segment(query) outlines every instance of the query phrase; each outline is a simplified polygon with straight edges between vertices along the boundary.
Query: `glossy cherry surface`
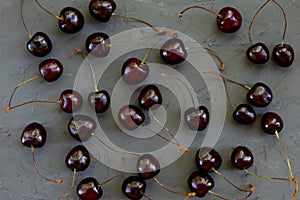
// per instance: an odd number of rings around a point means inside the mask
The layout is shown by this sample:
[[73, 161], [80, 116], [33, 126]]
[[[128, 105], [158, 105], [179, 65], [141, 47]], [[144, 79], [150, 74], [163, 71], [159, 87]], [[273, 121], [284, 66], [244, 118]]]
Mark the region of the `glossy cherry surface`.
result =
[[267, 46], [265, 44], [261, 43], [256, 43], [247, 49], [246, 54], [248, 59], [252, 62], [256, 64], [262, 64], [266, 63], [269, 59], [269, 50]]
[[241, 170], [246, 169], [252, 166], [254, 162], [254, 158], [252, 153], [251, 152], [247, 147], [243, 146], [239, 146], [235, 148], [234, 149], [231, 155], [231, 162], [233, 166], [237, 169]]
[[173, 38], [166, 41], [163, 45], [160, 50], [160, 54], [163, 61], [167, 64], [173, 65], [182, 63], [186, 59], [187, 55], [187, 52], [185, 47], [183, 41], [177, 38]]
[[86, 40], [85, 49], [86, 47], [87, 52], [91, 53], [96, 57], [106, 57], [109, 53], [110, 47], [107, 45], [110, 45], [110, 41], [109, 36], [104, 33], [100, 32], [96, 32], [88, 36], [88, 37]]
[[199, 171], [203, 173], [207, 173], [212, 171], [212, 167], [213, 168], [217, 170], [220, 167], [222, 163], [222, 159], [219, 153], [214, 149], [210, 147], [201, 147], [197, 152], [195, 156], [195, 163]]
[[162, 96], [160, 91], [158, 87], [154, 85], [148, 85], [144, 87], [140, 93], [138, 99], [139, 104], [142, 109], [149, 110], [150, 108], [153, 109], [157, 108], [158, 106], [162, 104]]
[[39, 57], [43, 57], [47, 55], [51, 52], [52, 48], [52, 44], [51, 40], [48, 35], [42, 32], [36, 32], [27, 43], [27, 48], [30, 53], [35, 56]]
[[96, 128], [96, 123], [94, 119], [86, 115], [80, 114], [78, 115], [74, 115], [70, 120], [68, 124], [68, 131], [71, 136], [75, 139], [80, 142], [82, 141], [86, 141], [90, 138], [92, 133], [94, 133], [94, 132]]
[[196, 193], [196, 196], [201, 198], [205, 196], [214, 186], [214, 181], [211, 176], [205, 173], [202, 173], [198, 171], [195, 171], [189, 176], [188, 181], [188, 185], [191, 191]]
[[71, 7], [65, 7], [60, 13], [59, 17], [63, 19], [61, 20], [59, 20], [59, 27], [62, 32], [70, 34], [73, 34], [78, 32], [83, 28], [84, 24], [84, 19], [83, 15], [78, 9]]
[[74, 90], [69, 89], [62, 92], [59, 100], [60, 102], [61, 109], [65, 112], [70, 113], [74, 112], [78, 110], [82, 107], [83, 102], [81, 94]]
[[294, 50], [291, 45], [287, 44], [283, 44], [283, 45], [280, 44], [274, 47], [272, 55], [275, 62], [280, 66], [285, 67], [289, 67], [293, 63], [295, 55]]
[[103, 194], [103, 192], [100, 185], [96, 179], [92, 177], [88, 177], [80, 181], [80, 182], [77, 186], [77, 195], [80, 199], [81, 200], [97, 200], [101, 198]]
[[47, 135], [47, 133], [43, 125], [40, 124], [36, 122], [33, 122], [26, 126], [22, 132], [21, 137], [21, 143], [25, 146], [29, 147], [33, 146], [35, 148], [39, 148], [43, 147], [46, 141]]
[[101, 22], [105, 22], [109, 21], [110, 18], [112, 14], [116, 8], [116, 3], [112, 0], [91, 0], [89, 6], [89, 11], [92, 16], [97, 20]]
[[85, 147], [81, 145], [76, 145], [67, 155], [65, 161], [66, 166], [71, 170], [73, 171], [75, 169], [78, 171], [83, 171], [89, 166], [90, 162], [90, 156], [88, 151]]
[[277, 114], [273, 112], [268, 112], [264, 114], [261, 120], [261, 127], [265, 133], [272, 134], [272, 135], [276, 133], [276, 131], [279, 132], [283, 129], [283, 121], [281, 117]]
[[53, 82], [55, 81], [62, 75], [63, 71], [63, 66], [60, 61], [59, 61], [56, 59], [48, 59], [40, 63], [39, 68], [40, 73], [43, 78], [44, 79], [49, 82]]
[[256, 119], [256, 114], [254, 110], [250, 105], [246, 104], [239, 104], [241, 105], [237, 106], [232, 115], [234, 120], [238, 122], [240, 124], [249, 125], [254, 123]]
[[270, 88], [265, 84], [261, 82], [257, 82], [248, 92], [247, 95], [247, 99], [250, 104], [257, 107], [266, 107], [272, 102], [273, 98], [273, 94]]
[[157, 159], [153, 156], [149, 154], [145, 154], [141, 156], [140, 156], [137, 163], [137, 171], [139, 176], [145, 180], [151, 179], [152, 178], [158, 175], [160, 171], [160, 165]]
[[138, 200], [142, 198], [144, 196], [146, 188], [146, 182], [141, 177], [137, 176], [131, 176], [127, 178], [123, 181], [122, 187], [122, 191], [126, 197], [132, 200]]
[[126, 129], [130, 130], [134, 130], [145, 121], [145, 116], [141, 109], [133, 105], [125, 105], [119, 110], [118, 117], [120, 122]]
[[235, 32], [239, 30], [242, 24], [242, 17], [238, 10], [234, 9], [236, 8], [228, 7], [221, 9], [218, 14], [222, 16], [222, 17], [217, 16], [217, 25], [220, 30], [226, 33], [231, 33]]
[[149, 67], [146, 63], [142, 64], [141, 65], [142, 61], [136, 58], [130, 58], [123, 64], [122, 68], [121, 73], [123, 79], [127, 84], [131, 84], [131, 85], [140, 83], [144, 81], [147, 77], [149, 73]]
[[185, 123], [188, 125], [189, 129], [194, 130], [200, 131], [204, 130], [207, 126], [209, 122], [209, 113], [208, 109], [204, 106], [200, 106], [196, 108], [194, 107], [192, 107], [186, 110], [184, 114]]
[[95, 110], [96, 113], [103, 113], [108, 110], [110, 103], [110, 96], [108, 92], [104, 90], [100, 90], [102, 91], [95, 92], [91, 92], [88, 96], [88, 102], [91, 108]]

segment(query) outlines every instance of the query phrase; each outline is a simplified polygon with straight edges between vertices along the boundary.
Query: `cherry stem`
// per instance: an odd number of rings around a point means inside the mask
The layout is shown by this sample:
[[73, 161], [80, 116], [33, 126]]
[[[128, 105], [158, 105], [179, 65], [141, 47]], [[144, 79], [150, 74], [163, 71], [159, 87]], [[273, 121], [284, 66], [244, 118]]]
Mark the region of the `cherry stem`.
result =
[[154, 43], [152, 47], [148, 50], [141, 63], [141, 65], [145, 64], [146, 61], [150, 55], [153, 49], [153, 47], [154, 47], [164, 38], [160, 38], [159, 40]]
[[256, 12], [252, 18], [250, 22], [250, 23], [248, 31], [248, 36], [251, 47], [253, 44], [253, 42], [251, 36], [251, 29], [254, 21], [257, 16], [260, 12], [271, 0], [267, 0]]
[[73, 173], [73, 177], [71, 187], [70, 186], [69, 191], [57, 198], [56, 199], [56, 200], [60, 200], [60, 199], [68, 197], [71, 193], [74, 187], [76, 179], [76, 168], [74, 168]]
[[287, 18], [286, 13], [282, 6], [275, 0], [272, 0], [279, 8], [281, 10], [284, 17], [284, 21], [285, 21], [283, 34], [281, 42], [281, 47], [284, 43], [285, 38], [287, 27]]
[[229, 92], [228, 84], [227, 84], [226, 80], [222, 79], [225, 87], [225, 91], [227, 98], [227, 99], [229, 103], [233, 109], [234, 111], [236, 109], [235, 105], [233, 103], [230, 95]]
[[52, 13], [43, 6], [42, 6], [38, 0], [35, 0], [35, 1], [41, 9], [48, 13], [50, 15], [57, 19], [57, 20], [62, 21], [65, 19], [58, 16], [56, 16], [56, 15]]
[[182, 11], [178, 14], [178, 16], [181, 20], [183, 18], [183, 14], [187, 11], [194, 8], [197, 8], [205, 10], [215, 15], [219, 18], [223, 18], [223, 16], [211, 10], [201, 6], [191, 6], [187, 8]]
[[29, 104], [36, 103], [53, 103], [60, 104], [61, 102], [62, 101], [57, 101], [41, 100], [34, 100], [26, 102], [13, 106], [9, 107], [8, 107], [2, 112], [7, 113], [9, 112], [13, 109]]
[[24, 0], [21, 0], [20, 8], [21, 20], [26, 32], [27, 32], [27, 33], [30, 39], [31, 37], [32, 39], [32, 34], [30, 33], [26, 24], [24, 20], [23, 11]]
[[158, 179], [154, 177], [153, 180], [165, 190], [172, 193], [181, 195], [185, 195], [190, 198], [191, 197], [196, 195], [197, 194], [193, 192], [189, 193], [183, 192], [178, 192], [171, 189], [161, 183]]
[[34, 163], [34, 166], [36, 171], [40, 177], [47, 181], [55, 183], [61, 183], [64, 181], [61, 179], [55, 179], [57, 180], [53, 179], [50, 179], [41, 174], [41, 173], [37, 165], [35, 158], [34, 147], [32, 146], [31, 145], [32, 159]]
[[149, 196], [144, 193], [142, 193], [145, 198], [149, 200], [152, 200]]
[[189, 149], [185, 147], [182, 146], [176, 138], [174, 134], [166, 127], [155, 117], [151, 110], [152, 109], [149, 109], [149, 113], [153, 118], [156, 122], [158, 124], [173, 138], [176, 144], [179, 148], [179, 150], [186, 152], [189, 152]]
[[214, 192], [210, 190], [207, 192], [214, 196], [223, 200], [230, 200], [228, 199], [227, 199]]
[[94, 88], [96, 92], [99, 92], [99, 90], [97, 86], [97, 84], [96, 77], [93, 65], [91, 63], [87, 57], [83, 52], [83, 51], [77, 48], [74, 49], [75, 53], [81, 54], [81, 55], [86, 61], [89, 65], [93, 78], [94, 84]]
[[251, 175], [256, 177], [265, 179], [270, 180], [274, 180], [289, 181], [293, 181], [292, 178], [282, 178], [274, 177], [266, 176], [254, 173], [255, 172], [250, 171], [247, 169], [243, 169], [245, 172]]
[[[121, 173], [120, 172], [118, 173], [112, 177], [106, 180], [100, 184], [98, 185], [101, 187], [106, 184], [110, 182], [120, 176]], [[126, 161], [123, 157], [122, 159], [123, 161], [123, 167], [122, 171], [125, 170], [126, 166]]]

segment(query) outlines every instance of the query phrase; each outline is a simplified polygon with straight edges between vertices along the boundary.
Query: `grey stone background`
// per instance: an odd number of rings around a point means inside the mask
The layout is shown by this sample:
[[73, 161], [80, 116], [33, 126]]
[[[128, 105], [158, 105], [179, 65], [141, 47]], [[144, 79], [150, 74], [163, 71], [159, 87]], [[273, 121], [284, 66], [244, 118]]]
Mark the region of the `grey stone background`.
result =
[[[247, 37], [247, 30], [251, 17], [263, 1], [193, 0], [183, 1], [165, 0], [161, 1], [143, 0], [117, 1], [117, 13], [147, 20], [155, 25], [181, 31], [198, 41], [201, 45], [210, 47], [219, 53], [227, 65], [227, 70], [223, 73], [227, 76], [251, 85], [257, 81], [262, 81], [268, 83], [274, 92], [274, 102], [266, 109], [256, 109], [258, 116], [258, 120], [254, 125], [245, 127], [237, 124], [231, 118], [231, 108], [228, 104], [228, 114], [222, 136], [215, 147], [223, 157], [223, 164], [220, 171], [239, 185], [246, 187], [249, 182], [256, 184], [256, 191], [250, 199], [273, 200], [291, 199], [294, 188], [293, 183], [262, 180], [247, 175], [240, 171], [234, 170], [229, 162], [231, 151], [235, 146], [242, 145], [248, 146], [255, 156], [255, 164], [251, 169], [265, 175], [284, 177], [288, 176], [288, 172], [283, 154], [278, 142], [274, 137], [265, 134], [260, 130], [259, 121], [262, 114], [267, 111], [274, 111], [281, 115], [285, 123], [285, 127], [281, 134], [290, 156], [295, 175], [299, 179], [300, 128], [299, 121], [300, 117], [299, 74], [299, 60], [297, 56], [293, 66], [287, 69], [279, 68], [271, 59], [267, 64], [260, 66], [249, 63], [245, 57], [245, 52], [249, 45]], [[59, 110], [57, 105], [30, 105], [0, 116], [0, 200], [23, 199], [54, 199], [67, 190], [71, 182], [72, 172], [65, 167], [64, 160], [68, 151], [77, 144], [67, 133], [66, 125], [71, 116]], [[35, 5], [33, 0], [26, 0], [24, 10], [25, 20], [31, 32], [43, 31], [49, 34], [55, 47], [48, 57], [60, 59], [65, 67], [64, 75], [56, 82], [50, 84], [40, 80], [30, 83], [18, 91], [15, 97], [15, 102], [20, 102], [31, 99], [57, 99], [61, 91], [68, 88], [72, 88], [76, 72], [82, 61], [81, 57], [73, 53], [73, 47], [83, 48], [85, 39], [92, 32], [101, 31], [111, 35], [115, 34], [132, 27], [142, 27], [142, 25], [134, 22], [116, 18], [105, 24], [99, 23], [90, 16], [87, 8], [89, 1], [41, 1], [45, 6], [53, 12], [58, 14], [62, 8], [68, 5], [79, 8], [84, 14], [86, 23], [82, 31], [74, 35], [67, 35], [60, 32], [57, 26], [57, 21], [45, 13]], [[28, 38], [21, 24], [19, 9], [20, 2], [15, 0], [0, 0], [0, 25], [1, 29], [0, 50], [0, 76], [1, 84], [0, 91], [1, 109], [5, 108], [11, 91], [16, 84], [38, 73], [37, 66], [44, 59], [34, 57], [24, 48]], [[32, 162], [30, 149], [23, 147], [20, 143], [20, 134], [24, 127], [32, 121], [37, 121], [45, 125], [48, 132], [48, 139], [44, 148], [36, 150], [36, 159], [41, 170], [46, 175], [57, 178], [64, 178], [64, 182], [60, 185], [46, 182], [39, 178], [35, 172]], [[185, 155], [168, 167], [163, 169], [158, 177], [162, 182], [175, 190], [182, 191], [188, 191], [186, 181], [189, 174], [195, 170], [194, 161], [194, 155], [205, 132], [199, 134], [194, 142], [190, 153]], [[270, 49], [280, 42], [283, 26], [283, 18], [278, 8], [270, 4], [258, 17], [254, 25], [252, 33], [254, 41], [264, 41]], [[177, 14], [181, 9], [194, 4], [202, 5], [217, 11], [226, 6], [236, 7], [242, 14], [244, 19], [242, 28], [235, 34], [224, 34], [217, 29], [214, 16], [200, 10], [192, 10], [185, 16], [183, 21], [178, 21]], [[294, 47], [296, 54], [300, 51], [299, 11], [300, 5], [300, 0], [278, 0], [286, 10], [289, 24], [285, 41]], [[92, 159], [91, 166], [84, 172], [78, 174], [77, 183], [86, 176], [94, 176], [101, 182], [117, 172]], [[122, 174], [119, 178], [103, 187], [104, 194], [102, 199], [125, 199], [120, 191], [122, 180], [130, 174]], [[237, 199], [245, 195], [228, 186], [220, 177], [213, 174], [216, 184], [214, 191], [230, 199]], [[171, 194], [163, 190], [153, 182], [148, 182], [147, 194], [154, 199], [183, 199], [183, 196]], [[234, 85], [230, 85], [230, 94], [235, 104], [246, 102], [244, 89]], [[109, 81], [103, 81], [103, 88], [111, 90]], [[74, 191], [68, 199], [78, 199]], [[105, 116], [99, 116], [102, 121], [113, 124], [113, 122], [105, 121]], [[114, 78], [118, 76], [119, 71], [111, 72]], [[210, 194], [204, 199], [215, 199]], [[199, 99], [203, 98], [199, 92]]]

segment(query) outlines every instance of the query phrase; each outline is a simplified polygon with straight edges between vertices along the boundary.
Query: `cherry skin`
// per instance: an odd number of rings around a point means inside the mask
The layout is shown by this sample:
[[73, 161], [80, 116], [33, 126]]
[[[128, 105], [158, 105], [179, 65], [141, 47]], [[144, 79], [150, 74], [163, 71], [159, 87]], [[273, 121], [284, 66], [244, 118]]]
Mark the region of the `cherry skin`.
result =
[[157, 159], [153, 156], [149, 154], [145, 154], [141, 156], [140, 156], [137, 163], [137, 167], [138, 175], [145, 180], [151, 179], [152, 178], [158, 175], [160, 171], [160, 165]]
[[196, 131], [200, 131], [204, 130], [207, 126], [209, 122], [209, 113], [208, 109], [204, 106], [200, 106], [196, 108], [194, 107], [192, 107], [190, 108], [185, 111], [184, 116], [185, 121], [189, 128], [190, 129]]
[[167, 64], [173, 65], [182, 63], [186, 59], [187, 55], [187, 52], [182, 40], [181, 40], [177, 38], [173, 38], [166, 41], [163, 45], [160, 50], [160, 54], [163, 61]]
[[76, 115], [72, 117], [68, 124], [68, 131], [71, 136], [78, 141], [81, 142], [87, 141], [91, 136], [92, 132], [93, 134], [96, 128], [96, 124], [95, 120], [90, 117], [86, 115], [80, 114], [81, 115]]
[[234, 111], [232, 115], [234, 120], [238, 122], [240, 124], [249, 125], [254, 123], [256, 119], [256, 114], [254, 110], [250, 105], [246, 104], [240, 104]]
[[84, 24], [84, 19], [83, 15], [78, 9], [71, 7], [65, 7], [60, 13], [59, 17], [63, 19], [61, 20], [59, 20], [59, 27], [62, 32], [70, 34], [73, 34], [78, 32], [83, 28]]
[[264, 132], [269, 134], [273, 135], [277, 132], [276, 131], [279, 133], [283, 128], [283, 121], [281, 117], [277, 114], [273, 112], [268, 112], [264, 114], [261, 120], [261, 126]]
[[81, 145], [76, 145], [67, 155], [65, 161], [66, 166], [71, 170], [74, 171], [75, 168], [78, 171], [84, 171], [89, 166], [90, 162], [90, 156], [88, 151], [85, 147]]
[[136, 58], [130, 58], [123, 64], [122, 68], [121, 73], [123, 79], [126, 83], [131, 85], [138, 84], [144, 81], [147, 77], [149, 73], [149, 67], [146, 63], [142, 64], [141, 65], [142, 61]]
[[88, 102], [91, 108], [97, 113], [103, 113], [107, 111], [109, 107], [110, 103], [110, 96], [108, 92], [104, 90], [100, 90], [102, 91], [95, 92], [91, 92], [88, 96]]
[[222, 159], [219, 153], [214, 149], [210, 147], [201, 147], [197, 152], [195, 156], [195, 162], [197, 167], [199, 171], [203, 173], [207, 173], [211, 172], [213, 168], [216, 170], [220, 167], [222, 163]]
[[55, 81], [62, 75], [63, 71], [63, 66], [60, 61], [59, 61], [56, 59], [48, 59], [40, 63], [39, 68], [40, 73], [43, 78], [44, 79], [49, 82], [53, 82]]
[[139, 126], [145, 121], [145, 116], [141, 109], [133, 105], [124, 105], [120, 110], [118, 114], [118, 117], [120, 122], [126, 129], [130, 130], [134, 130]]
[[266, 107], [272, 102], [273, 98], [273, 94], [271, 90], [266, 84], [259, 82], [258, 82], [248, 91], [247, 95], [247, 99], [250, 104], [257, 107]]
[[36, 32], [27, 43], [27, 48], [30, 53], [35, 56], [40, 57], [44, 57], [50, 53], [52, 49], [52, 43], [50, 38], [49, 37], [49, 36], [42, 32]]
[[189, 176], [188, 181], [188, 185], [191, 191], [191, 192], [195, 192], [197, 197], [201, 198], [205, 196], [214, 186], [215, 185], [214, 182], [213, 178], [209, 175], [205, 173], [202, 173], [198, 171], [195, 171]]
[[221, 9], [218, 14], [224, 17], [217, 17], [217, 25], [220, 30], [226, 33], [233, 33], [239, 30], [242, 24], [242, 17], [240, 13], [234, 8], [230, 7], [226, 7], [222, 9]]
[[62, 92], [59, 101], [60, 101], [60, 105], [61, 109], [65, 112], [70, 113], [74, 112], [78, 110], [82, 107], [83, 102], [82, 97], [77, 91], [69, 89]]
[[116, 3], [112, 0], [91, 0], [89, 6], [89, 11], [92, 16], [97, 20], [101, 22], [105, 22], [109, 21], [112, 14], [116, 8]]
[[33, 122], [26, 126], [22, 132], [21, 137], [21, 143], [25, 146], [29, 147], [33, 146], [35, 148], [39, 148], [43, 147], [46, 141], [47, 135], [47, 133], [43, 125], [40, 124], [36, 122]]
[[254, 158], [252, 153], [251, 152], [247, 147], [243, 146], [239, 146], [235, 148], [234, 149], [231, 155], [231, 162], [233, 166], [237, 169], [241, 170], [246, 169], [252, 166], [254, 162]]
[[77, 185], [77, 195], [80, 199], [81, 200], [97, 200], [101, 198], [103, 194], [103, 192], [100, 185], [96, 179], [92, 177], [88, 177], [84, 179]]
[[138, 176], [131, 176], [127, 178], [123, 181], [122, 188], [122, 190], [125, 196], [130, 199], [133, 200], [138, 200], [142, 198], [144, 196], [146, 188], [146, 184], [145, 180]]
[[291, 45], [287, 44], [283, 44], [283, 45], [280, 44], [274, 47], [272, 55], [275, 62], [280, 66], [285, 67], [289, 67], [293, 63], [295, 55], [294, 56], [294, 51]]
[[88, 53], [92, 53], [95, 57], [106, 57], [109, 53], [110, 48], [109, 47], [110, 41], [109, 36], [104, 33], [100, 32], [96, 32], [88, 36], [88, 37], [86, 40], [86, 42], [85, 47]]
[[256, 64], [262, 64], [266, 63], [269, 59], [269, 50], [265, 44], [261, 43], [256, 43], [247, 49], [246, 54], [248, 59], [252, 62]]
[[142, 109], [149, 110], [150, 108], [152, 109], [156, 109], [158, 106], [162, 104], [162, 98], [161, 93], [157, 86], [153, 85], [148, 85], [144, 87], [140, 93], [138, 99], [139, 104]]

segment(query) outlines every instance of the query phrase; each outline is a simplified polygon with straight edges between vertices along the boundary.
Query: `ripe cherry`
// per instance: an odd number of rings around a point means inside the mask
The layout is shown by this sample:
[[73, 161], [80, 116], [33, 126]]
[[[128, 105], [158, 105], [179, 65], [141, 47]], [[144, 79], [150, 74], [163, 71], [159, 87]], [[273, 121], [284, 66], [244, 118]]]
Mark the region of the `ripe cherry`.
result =
[[146, 183], [144, 179], [138, 176], [131, 176], [127, 178], [123, 181], [122, 187], [122, 191], [124, 195], [128, 198], [132, 200], [138, 200], [142, 198], [145, 194], [146, 188]]
[[250, 105], [246, 104], [240, 104], [234, 111], [232, 115], [234, 120], [238, 122], [240, 124], [249, 125], [254, 123], [256, 119], [256, 114], [254, 110]]
[[258, 82], [254, 85], [253, 85], [247, 94], [247, 99], [250, 104], [254, 106], [261, 107], [266, 107], [272, 102], [273, 98], [273, 94], [270, 88], [265, 84], [261, 82]]
[[60, 96], [59, 102], [61, 109], [65, 112], [70, 113], [78, 111], [82, 106], [83, 102], [81, 94], [74, 90], [70, 89], [63, 91]]
[[201, 147], [197, 152], [195, 156], [195, 162], [197, 167], [200, 172], [205, 173], [211, 172], [214, 168], [216, 170], [221, 166], [222, 162], [222, 159], [219, 153], [214, 149], [210, 147]]
[[95, 178], [91, 177], [87, 177], [81, 181], [80, 182], [77, 186], [77, 195], [80, 199], [81, 200], [97, 200], [101, 198], [103, 194], [103, 192], [101, 188], [101, 186]]
[[96, 32], [88, 36], [88, 37], [86, 40], [86, 42], [85, 47], [88, 53], [90, 53], [96, 57], [105, 57], [109, 54], [110, 46], [109, 48], [110, 42], [109, 36], [104, 33], [100, 32]]
[[48, 59], [40, 63], [39, 68], [40, 73], [43, 78], [47, 81], [49, 82], [53, 82], [55, 81], [62, 75], [63, 71], [63, 66], [60, 61], [59, 61], [56, 59]]
[[71, 7], [67, 7], [63, 9], [62, 9], [59, 15], [59, 17], [63, 20], [59, 20], [59, 27], [62, 32], [72, 34], [79, 32], [83, 27], [84, 25], [84, 19], [83, 15], [78, 9]]
[[65, 159], [65, 163], [68, 168], [73, 171], [75, 168], [76, 170], [77, 171], [83, 171], [88, 168], [88, 167], [90, 163], [90, 156], [88, 151], [85, 147], [81, 145], [77, 145], [72, 149], [70, 150]]
[[144, 87], [140, 93], [138, 99], [139, 104], [142, 109], [148, 110], [151, 108], [152, 110], [156, 108], [160, 105], [162, 104], [162, 98], [161, 93], [158, 87], [154, 85], [148, 85]]
[[208, 109], [204, 106], [200, 106], [196, 108], [194, 107], [192, 107], [190, 108], [185, 111], [184, 116], [185, 122], [187, 125], [191, 130], [200, 131], [204, 130], [207, 126], [209, 122], [209, 113]]
[[126, 129], [130, 130], [134, 130], [139, 126], [145, 121], [145, 116], [141, 109], [133, 105], [125, 105], [119, 110], [118, 117], [120, 122]]
[[108, 22], [113, 12], [115, 11], [116, 7], [116, 3], [112, 0], [91, 0], [89, 4], [89, 11], [92, 16], [97, 20], [101, 22]]
[[96, 128], [96, 123], [94, 119], [86, 115], [80, 114], [72, 117], [68, 124], [68, 131], [71, 136], [78, 141], [81, 142], [87, 141], [91, 136], [92, 132], [93, 134]]
[[280, 132], [283, 128], [283, 121], [281, 117], [277, 114], [273, 112], [268, 112], [264, 114], [261, 120], [261, 126], [264, 132], [270, 134], [274, 135], [276, 132]]
[[187, 52], [185, 47], [183, 41], [175, 37], [175, 38], [167, 40], [163, 45], [160, 50], [160, 54], [163, 61], [167, 64], [173, 65], [182, 63], [186, 59], [187, 55]]
[[231, 155], [231, 162], [233, 166], [237, 169], [242, 170], [246, 169], [252, 166], [254, 162], [254, 158], [252, 153], [251, 152], [247, 147], [243, 146], [239, 146], [235, 148], [234, 149]]
[[265, 44], [261, 43], [257, 43], [248, 48], [246, 54], [248, 59], [252, 62], [256, 64], [262, 64], [266, 63], [269, 59], [269, 50], [267, 46]]
[[202, 172], [195, 171], [189, 176], [188, 181], [188, 185], [191, 191], [196, 193], [196, 196], [201, 198], [205, 196], [214, 186], [215, 185], [214, 182], [213, 178], [209, 175], [205, 173], [200, 173]]
[[138, 84], [144, 81], [147, 77], [149, 73], [149, 67], [148, 65], [137, 58], [130, 58], [123, 64], [122, 68], [121, 73], [123, 79], [126, 83], [131, 85]]
[[103, 113], [107, 111], [109, 107], [110, 103], [110, 97], [109, 93], [105, 90], [100, 90], [102, 91], [95, 92], [91, 92], [88, 96], [88, 102], [91, 108], [95, 110], [96, 113]]
[[140, 156], [137, 163], [137, 171], [139, 176], [145, 180], [147, 180], [152, 178], [158, 175], [160, 171], [160, 165], [158, 160], [153, 156], [149, 154], [145, 154], [141, 156]]
[[49, 36], [42, 32], [38, 32], [34, 34], [27, 43], [27, 48], [30, 53], [35, 56], [40, 57], [44, 57], [50, 53], [52, 49], [52, 43], [50, 38], [49, 37]]
[[278, 45], [274, 47], [272, 55], [274, 60], [278, 65], [283, 67], [287, 67], [291, 66], [294, 60], [295, 54], [294, 56], [294, 51], [291, 45], [287, 44], [278, 44]]

